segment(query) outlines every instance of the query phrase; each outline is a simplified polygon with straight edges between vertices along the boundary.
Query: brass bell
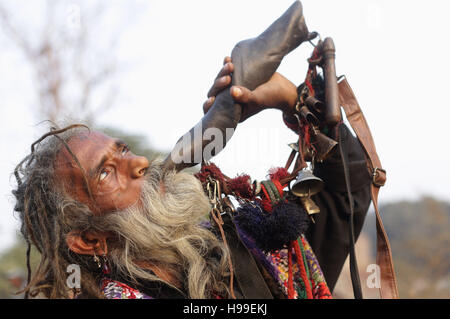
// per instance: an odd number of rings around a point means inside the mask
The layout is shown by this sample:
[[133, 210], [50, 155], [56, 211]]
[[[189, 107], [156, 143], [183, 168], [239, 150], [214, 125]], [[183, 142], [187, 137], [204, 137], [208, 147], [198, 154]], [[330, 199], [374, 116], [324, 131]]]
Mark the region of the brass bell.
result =
[[313, 216], [311, 216], [320, 212], [320, 209], [313, 200], [309, 197], [300, 197], [300, 200], [305, 210], [312, 221], [314, 224], [315, 222], [315, 220]]
[[311, 215], [316, 214], [320, 212], [320, 209], [310, 197], [300, 197], [300, 201], [301, 201], [303, 206], [309, 215]]
[[315, 176], [310, 169], [302, 169], [298, 174], [295, 182], [291, 188], [291, 192], [295, 195], [299, 197], [309, 197], [320, 192], [323, 188], [324, 184], [323, 180]]
[[316, 149], [315, 159], [317, 162], [321, 162], [326, 159], [331, 152], [337, 145], [338, 143], [334, 140], [328, 137], [317, 129], [313, 129], [314, 134], [312, 136], [314, 148]]

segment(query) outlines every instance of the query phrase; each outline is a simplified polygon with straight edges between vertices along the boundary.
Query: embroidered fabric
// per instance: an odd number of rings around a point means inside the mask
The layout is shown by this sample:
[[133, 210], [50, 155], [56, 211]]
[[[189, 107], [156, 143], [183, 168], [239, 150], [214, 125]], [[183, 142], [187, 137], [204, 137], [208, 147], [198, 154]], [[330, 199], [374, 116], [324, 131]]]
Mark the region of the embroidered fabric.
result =
[[121, 282], [111, 279], [107, 277], [104, 277], [101, 282], [101, 290], [104, 295], [108, 299], [153, 299], [153, 298]]
[[[268, 271], [276, 281], [284, 294], [288, 296], [289, 283], [288, 248], [269, 253], [265, 253], [258, 249], [251, 238], [240, 231], [240, 235], [244, 243], [255, 258], [257, 258]], [[303, 261], [309, 283], [312, 289], [312, 295], [313, 299], [331, 299], [332, 297], [327, 285], [321, 269], [315, 255], [305, 237], [301, 235], [298, 240], [302, 255], [299, 259]], [[150, 296], [119, 281], [104, 277], [101, 282], [101, 291], [107, 299], [152, 299], [156, 297]], [[299, 266], [297, 262], [297, 257], [294, 252], [293, 265], [293, 281], [294, 293], [292, 297], [295, 299], [307, 299], [305, 283], [301, 275]]]
[[[244, 243], [255, 258], [257, 258], [277, 282], [280, 288], [286, 296], [288, 296], [289, 282], [289, 269], [288, 265], [289, 261], [287, 248], [268, 253], [265, 253], [258, 248], [250, 237], [240, 231], [240, 236]], [[304, 235], [301, 235], [298, 240], [302, 255], [300, 258], [303, 262], [306, 270], [308, 280], [312, 288], [313, 295], [313, 299], [333, 299], [329, 290], [322, 272], [316, 257]], [[292, 299], [307, 299], [305, 283], [302, 278], [299, 266], [297, 262], [297, 257], [294, 251], [292, 261], [294, 293]]]

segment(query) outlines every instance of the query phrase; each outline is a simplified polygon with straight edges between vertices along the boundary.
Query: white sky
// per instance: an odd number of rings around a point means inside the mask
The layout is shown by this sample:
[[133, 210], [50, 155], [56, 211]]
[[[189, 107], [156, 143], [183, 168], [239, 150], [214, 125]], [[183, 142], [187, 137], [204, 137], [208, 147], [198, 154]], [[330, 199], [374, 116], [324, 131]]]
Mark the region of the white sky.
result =
[[[319, 31], [322, 37], [332, 36], [337, 50], [336, 66], [338, 75], [345, 74], [359, 101], [371, 128], [382, 164], [388, 171], [387, 185], [380, 192], [380, 203], [402, 199], [413, 199], [424, 194], [450, 200], [449, 184], [450, 174], [448, 167], [450, 152], [446, 142], [449, 118], [448, 77], [450, 73], [448, 33], [450, 29], [448, 1], [412, 1], [302, 0], [308, 29]], [[229, 0], [159, 1], [141, 1], [135, 20], [121, 35], [118, 56], [129, 67], [119, 81], [120, 101], [99, 119], [100, 123], [117, 126], [132, 132], [145, 134], [152, 146], [169, 151], [179, 137], [199, 121], [202, 115], [202, 104], [223, 60], [238, 41], [258, 35], [291, 5], [292, 0]], [[30, 144], [42, 133], [33, 114], [34, 94], [30, 70], [24, 59], [7, 39], [0, 37], [2, 49], [0, 64], [0, 143], [2, 154], [0, 165], [0, 251], [11, 244], [17, 228], [17, 222], [12, 213], [13, 200], [10, 194], [14, 179], [11, 174], [16, 163], [28, 153]], [[230, 177], [246, 171], [255, 179], [262, 180], [270, 167], [284, 165], [290, 150], [286, 144], [295, 141], [295, 136], [282, 124], [280, 112], [266, 111], [240, 125], [226, 149], [213, 160]], [[306, 60], [313, 48], [306, 42], [284, 59], [279, 71], [297, 85], [303, 81], [307, 67]], [[125, 1], [113, 1], [111, 5], [121, 7]], [[70, 5], [78, 1], [66, 1]], [[38, 14], [32, 19], [40, 19]]]

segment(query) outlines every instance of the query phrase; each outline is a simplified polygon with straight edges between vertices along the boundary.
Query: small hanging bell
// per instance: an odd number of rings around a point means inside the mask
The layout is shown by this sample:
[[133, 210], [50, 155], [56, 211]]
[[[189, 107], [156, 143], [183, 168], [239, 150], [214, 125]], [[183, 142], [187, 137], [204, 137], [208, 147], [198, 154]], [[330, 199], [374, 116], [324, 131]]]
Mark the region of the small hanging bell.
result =
[[321, 179], [315, 176], [310, 169], [302, 169], [298, 174], [295, 182], [291, 188], [291, 192], [295, 195], [299, 197], [309, 197], [318, 193], [323, 189], [324, 183]]
[[311, 219], [314, 224], [315, 222], [315, 221], [312, 215], [316, 214], [320, 212], [320, 209], [313, 200], [309, 197], [300, 197], [300, 202], [301, 200], [302, 205]]
[[309, 215], [311, 215], [316, 214], [320, 212], [320, 209], [310, 197], [301, 197], [300, 199], [305, 209]]
[[334, 140], [328, 137], [324, 134], [320, 132], [317, 128], [314, 128], [312, 137], [314, 146], [316, 151], [315, 158], [316, 162], [322, 162], [331, 154], [332, 150], [336, 147], [338, 143]]

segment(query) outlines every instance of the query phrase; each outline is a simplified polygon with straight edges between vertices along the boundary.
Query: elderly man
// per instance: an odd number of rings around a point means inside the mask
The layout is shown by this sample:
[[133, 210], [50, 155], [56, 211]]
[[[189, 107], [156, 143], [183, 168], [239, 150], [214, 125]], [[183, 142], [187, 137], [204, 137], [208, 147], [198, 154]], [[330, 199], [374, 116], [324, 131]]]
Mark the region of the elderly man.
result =
[[[366, 169], [363, 151], [357, 140], [346, 130], [340, 130], [340, 139], [345, 141], [353, 203], [349, 203], [340, 152], [337, 148], [324, 162], [315, 166], [315, 173], [325, 181], [326, 187], [313, 198], [321, 210], [309, 227], [299, 219], [308, 219], [307, 213], [292, 206], [282, 206], [290, 210], [297, 223], [274, 209], [271, 216], [280, 234], [289, 228], [296, 235], [290, 241], [268, 249], [236, 223], [236, 215], [224, 214], [225, 222], [212, 212], [216, 224], [204, 224], [204, 217], [215, 209], [202, 184], [197, 178], [181, 169], [209, 160], [218, 151], [212, 147], [207, 153], [209, 139], [202, 136], [210, 129], [223, 133], [264, 109], [274, 108], [282, 111], [285, 123], [292, 128], [297, 122], [294, 108], [299, 98], [296, 86], [275, 71], [284, 55], [311, 37], [305, 25], [300, 2], [296, 1], [286, 13], [257, 38], [239, 43], [220, 71], [204, 105], [205, 117], [181, 139], [167, 159], [150, 162], [144, 157], [133, 154], [125, 142], [77, 124], [60, 129], [54, 128], [33, 144], [30, 153], [16, 168], [17, 189], [13, 191], [17, 201], [15, 207], [22, 221], [21, 231], [28, 244], [28, 258], [31, 244], [41, 253], [41, 261], [25, 289], [27, 295], [41, 292], [49, 298], [230, 298], [329, 298], [349, 251], [349, 204], [354, 206], [354, 235], [359, 236], [370, 201], [370, 177]], [[80, 286], [67, 284], [68, 266], [80, 267]], [[268, 244], [272, 241], [273, 230], [266, 227], [261, 235]], [[263, 210], [256, 200], [246, 202], [252, 208]], [[219, 141], [224, 147], [230, 136], [226, 134]], [[329, 127], [328, 134], [333, 138], [338, 130]], [[284, 191], [280, 188], [271, 191], [282, 197]], [[232, 77], [235, 84], [230, 88]]]
[[[15, 210], [19, 212], [22, 220], [22, 232], [28, 242], [34, 244], [41, 254], [41, 261], [26, 289], [29, 292], [42, 292], [49, 298], [64, 298], [74, 296], [67, 285], [67, 265], [78, 264], [81, 270], [81, 297], [132, 297], [181, 298], [244, 297], [237, 283], [231, 293], [229, 285], [231, 277], [228, 259], [230, 252], [217, 235], [199, 222], [210, 211], [211, 205], [199, 181], [193, 175], [165, 167], [167, 160], [150, 163], [145, 157], [134, 155], [125, 142], [74, 124], [62, 130], [53, 130], [33, 145], [32, 153], [23, 160], [16, 170], [18, 186], [14, 193], [17, 199]], [[328, 186], [315, 198], [322, 211], [307, 232], [307, 237], [322, 267], [329, 286], [334, 286], [348, 252], [348, 223], [346, 212], [348, 204], [340, 182]], [[296, 87], [277, 72], [268, 82], [251, 91], [243, 87], [233, 86], [230, 90], [232, 97], [247, 108], [248, 117], [266, 108], [282, 109], [285, 119], [291, 118], [297, 97]], [[356, 219], [356, 234], [360, 232], [370, 200], [368, 189], [370, 178], [365, 176], [364, 157], [360, 146], [350, 133], [345, 137], [350, 143], [349, 158], [353, 173], [359, 173], [359, 178], [353, 182]], [[233, 64], [228, 58], [209, 94], [212, 97], [229, 85]], [[339, 154], [334, 154], [321, 166], [336, 167], [335, 171], [329, 171], [325, 179], [339, 181], [342, 173], [337, 168], [340, 164]], [[204, 110], [208, 111], [214, 99], [210, 98], [204, 105]], [[273, 297], [282, 297], [286, 295], [274, 293], [273, 282], [270, 289]], [[283, 287], [278, 287], [278, 292], [283, 291]]]

